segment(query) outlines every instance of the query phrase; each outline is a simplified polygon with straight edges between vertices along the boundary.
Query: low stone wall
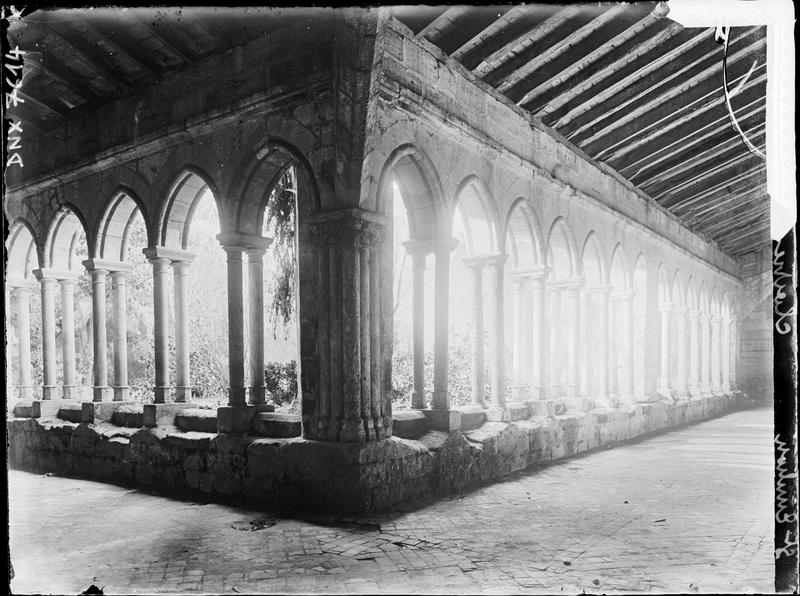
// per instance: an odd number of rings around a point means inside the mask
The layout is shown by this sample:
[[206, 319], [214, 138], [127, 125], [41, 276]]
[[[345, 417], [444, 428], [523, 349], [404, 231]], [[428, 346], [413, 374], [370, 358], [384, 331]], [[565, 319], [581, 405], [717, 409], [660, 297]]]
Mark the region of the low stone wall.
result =
[[39, 472], [54, 472], [116, 482], [156, 486], [183, 494], [221, 499], [238, 498], [281, 511], [364, 512], [381, 511], [419, 502], [495, 480], [513, 472], [652, 433], [722, 415], [744, 403], [740, 393], [679, 402], [638, 404], [616, 409], [597, 409], [510, 422], [487, 422], [468, 432], [428, 431], [417, 440], [394, 438], [366, 444], [329, 443], [295, 438], [262, 438], [224, 433], [182, 432], [174, 427], [132, 429], [101, 422], [91, 424], [70, 422], [55, 418], [12, 418], [7, 421], [9, 463], [12, 467]]

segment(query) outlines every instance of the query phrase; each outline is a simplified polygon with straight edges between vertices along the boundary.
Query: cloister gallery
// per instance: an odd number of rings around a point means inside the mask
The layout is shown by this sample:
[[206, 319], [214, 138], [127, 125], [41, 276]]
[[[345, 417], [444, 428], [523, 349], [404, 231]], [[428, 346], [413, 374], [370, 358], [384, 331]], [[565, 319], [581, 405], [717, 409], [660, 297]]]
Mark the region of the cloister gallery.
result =
[[[717, 97], [718, 53], [712, 30], [683, 28], [668, 19], [662, 3], [572, 9], [560, 7], [435, 8], [412, 15], [401, 10], [188, 10], [132, 11], [126, 33], [112, 35], [120, 10], [51, 11], [9, 29], [10, 44], [24, 51], [23, 103], [8, 112], [23, 124], [24, 167], [7, 167], [6, 315], [9, 457], [13, 466], [166, 486], [188, 492], [236, 495], [283, 507], [373, 511], [484, 482], [529, 466], [727, 412], [742, 401], [742, 391], [767, 398], [771, 360], [765, 298], [769, 296], [768, 209], [763, 169], [740, 143]], [[264, 212], [282, 179], [294, 197], [294, 337], [299, 412], [278, 408], [264, 383], [268, 341], [265, 264], [273, 249]], [[191, 337], [192, 307], [215, 296], [226, 299], [227, 391], [218, 407], [202, 407]], [[131, 300], [125, 282], [135, 267], [146, 268], [152, 372], [144, 397], [130, 390], [129, 371], [143, 356], [129, 353]], [[728, 67], [742, 77], [752, 52], [764, 51], [764, 28], [742, 29]], [[227, 267], [221, 280], [190, 249], [194, 237], [217, 241]], [[659, 69], [695, 77], [696, 87], [680, 96], [670, 84], [642, 87], [642, 77]], [[763, 72], [744, 85], [753, 125], [763, 133]], [[213, 204], [218, 229], [196, 225], [198, 204]], [[398, 391], [398, 352], [409, 353], [409, 390]], [[581, 70], [580, 59], [597, 62], [580, 90], [564, 83]], [[548, 52], [522, 61], [526, 46], [547, 41]], [[75, 304], [79, 285], [86, 286], [90, 303]], [[619, 43], [640, 44], [625, 59]], [[669, 43], [671, 62], [654, 49]], [[112, 52], [101, 57], [92, 43]]]

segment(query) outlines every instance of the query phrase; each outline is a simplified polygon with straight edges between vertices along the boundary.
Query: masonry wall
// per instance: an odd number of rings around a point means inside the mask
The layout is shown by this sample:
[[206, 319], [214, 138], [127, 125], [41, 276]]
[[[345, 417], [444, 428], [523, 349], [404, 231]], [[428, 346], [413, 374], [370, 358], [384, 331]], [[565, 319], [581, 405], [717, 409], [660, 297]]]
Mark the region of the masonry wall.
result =
[[774, 396], [773, 377], [774, 352], [773, 347], [773, 326], [772, 267], [772, 252], [770, 247], [766, 246], [762, 250], [749, 253], [742, 257], [742, 270], [744, 285], [743, 297], [740, 306], [740, 322], [739, 359], [737, 370], [737, 377], [742, 390], [753, 399], [771, 402]]

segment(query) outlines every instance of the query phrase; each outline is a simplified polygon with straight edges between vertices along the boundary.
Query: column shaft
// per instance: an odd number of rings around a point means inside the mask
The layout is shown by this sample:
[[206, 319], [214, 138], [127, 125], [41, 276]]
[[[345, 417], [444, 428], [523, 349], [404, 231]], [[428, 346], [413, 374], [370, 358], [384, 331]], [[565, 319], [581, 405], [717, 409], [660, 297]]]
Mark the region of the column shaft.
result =
[[483, 264], [477, 264], [470, 267], [472, 279], [472, 292], [473, 298], [472, 305], [473, 325], [471, 373], [471, 400], [474, 405], [483, 405], [484, 401], [485, 379], [484, 321], [483, 306]]
[[669, 394], [671, 389], [670, 380], [670, 330], [670, 318], [671, 306], [661, 306], [661, 324], [660, 328], [661, 342], [660, 373], [659, 392]]
[[54, 398], [56, 389], [56, 352], [55, 329], [55, 301], [54, 292], [56, 280], [52, 278], [40, 277], [42, 318], [43, 388], [42, 399], [47, 400]]
[[19, 399], [29, 400], [33, 398], [32, 383], [30, 327], [30, 301], [31, 289], [26, 287], [16, 287], [13, 292], [16, 305], [19, 373]]
[[154, 397], [154, 403], [165, 403], [169, 394], [169, 332], [168, 281], [170, 260], [166, 258], [150, 258], [153, 268], [154, 316], [154, 354], [155, 374]]
[[549, 295], [549, 309], [550, 313], [547, 321], [548, 351], [549, 352], [547, 360], [548, 397], [552, 398], [562, 395], [562, 380], [561, 375], [562, 363], [559, 352], [560, 342], [560, 332], [562, 328], [561, 322], [561, 288], [551, 288]]
[[491, 402], [493, 407], [500, 408], [505, 407], [505, 389], [504, 326], [504, 269], [505, 255], [497, 257], [489, 266], [490, 274], [490, 290], [493, 328], [490, 333], [492, 339]]
[[679, 307], [674, 310], [676, 318], [677, 336], [677, 361], [676, 376], [674, 388], [679, 396], [686, 396], [686, 390], [687, 353], [686, 344], [686, 307]]
[[701, 392], [706, 395], [711, 393], [711, 374], [710, 370], [711, 364], [711, 346], [710, 323], [710, 317], [707, 315], [701, 315], [700, 319], [701, 327], [701, 366], [700, 370], [701, 376]]
[[712, 393], [717, 394], [721, 392], [721, 359], [720, 346], [721, 348], [720, 327], [721, 319], [717, 317], [711, 319], [711, 379]]
[[90, 272], [92, 281], [93, 331], [93, 350], [94, 354], [93, 373], [93, 402], [105, 401], [108, 396], [108, 376], [106, 302], [106, 283], [108, 271], [102, 269], [92, 268]]
[[622, 357], [623, 361], [623, 385], [621, 393], [627, 401], [632, 402], [634, 398], [634, 336], [633, 313], [633, 293], [629, 291], [622, 299], [623, 353]]
[[113, 302], [113, 323], [115, 332], [114, 343], [114, 372], [113, 401], [122, 401], [126, 400], [128, 389], [128, 364], [127, 341], [127, 272], [115, 271], [111, 273]]
[[424, 380], [424, 346], [425, 312], [425, 271], [426, 253], [415, 251], [411, 253], [412, 258], [413, 276], [412, 284], [413, 300], [413, 380], [412, 407], [416, 409], [426, 409], [426, 402]]
[[62, 353], [64, 377], [63, 382], [63, 399], [71, 399], [76, 397], [76, 360], [74, 314], [74, 283], [72, 279], [63, 279], [59, 282], [61, 291], [62, 307]]
[[691, 311], [689, 314], [689, 363], [688, 386], [689, 395], [696, 396], [699, 391], [699, 369], [700, 365], [699, 334], [699, 311]]
[[265, 403], [266, 399], [265, 379], [264, 374], [265, 366], [264, 343], [264, 300], [263, 263], [264, 249], [248, 249], [248, 294], [250, 342], [250, 403], [256, 405]]
[[523, 295], [525, 280], [520, 277], [514, 277], [512, 283], [512, 324], [511, 328], [512, 336], [512, 376], [513, 380], [512, 397], [513, 401], [518, 402], [526, 401], [527, 373], [527, 360], [524, 353], [524, 343], [527, 339], [525, 331], [526, 323], [523, 313]]
[[227, 256], [228, 325], [229, 339], [229, 406], [246, 406], [244, 382], [244, 324], [243, 301], [243, 281], [242, 260], [243, 246], [224, 246]]
[[601, 288], [597, 294], [598, 307], [600, 343], [599, 356], [600, 361], [599, 372], [600, 398], [608, 398], [610, 394], [609, 380], [610, 362], [610, 350], [609, 323], [610, 311], [609, 296], [610, 288]]
[[432, 396], [432, 409], [449, 409], [449, 326], [449, 265], [451, 248], [438, 247], [435, 251], [436, 264], [435, 275], [435, 300], [434, 375], [434, 390]]
[[570, 314], [568, 321], [567, 344], [567, 397], [577, 397], [579, 393], [580, 381], [580, 364], [578, 353], [580, 338], [580, 288], [577, 284], [565, 289], [565, 295], [567, 302], [567, 307]]
[[722, 390], [726, 393], [730, 391], [730, 320], [722, 320], [722, 328], [721, 332], [722, 348], [721, 350], [722, 354], [721, 370], [722, 380]]
[[188, 270], [190, 263], [186, 261], [172, 261], [175, 317], [175, 349], [176, 383], [175, 402], [185, 402], [191, 399], [190, 362], [190, 349], [188, 303]]
[[533, 303], [532, 324], [533, 328], [532, 337], [533, 342], [532, 357], [532, 385], [535, 399], [544, 399], [546, 395], [545, 390], [546, 346], [546, 318], [545, 287], [544, 276], [532, 278], [532, 297]]

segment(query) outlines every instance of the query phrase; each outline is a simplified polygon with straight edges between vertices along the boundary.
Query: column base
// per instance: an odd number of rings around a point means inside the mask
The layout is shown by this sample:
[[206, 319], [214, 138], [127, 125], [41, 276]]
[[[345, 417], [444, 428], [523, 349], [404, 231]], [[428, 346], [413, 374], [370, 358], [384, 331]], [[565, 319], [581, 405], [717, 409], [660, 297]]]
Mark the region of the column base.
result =
[[525, 386], [512, 387], [512, 398], [513, 402], [518, 403], [526, 402], [528, 398], [527, 393], [527, 387]]
[[191, 400], [192, 393], [191, 395], [192, 387], [190, 386], [175, 386], [174, 402], [179, 403], [185, 403]]
[[254, 407], [245, 405], [239, 406], [232, 406], [222, 406], [217, 408], [217, 433], [226, 433], [245, 434], [249, 432], [253, 419], [257, 413]]
[[43, 385], [42, 388], [42, 400], [47, 400], [58, 399], [58, 393], [59, 387], [55, 386], [56, 385], [51, 386]]
[[509, 421], [515, 421], [528, 419], [530, 416], [530, 408], [528, 402], [524, 401], [517, 401], [506, 404], [506, 409], [508, 412]]
[[496, 404], [486, 409], [485, 413], [487, 422], [510, 422], [510, 411], [503, 405], [496, 405]]
[[111, 401], [112, 396], [112, 392], [110, 387], [106, 386], [99, 387], [97, 386], [92, 387], [93, 393], [93, 402], [100, 402]]
[[128, 398], [129, 386], [113, 386], [113, 401], [119, 402], [120, 401], [124, 401]]
[[433, 390], [431, 397], [431, 408], [438, 410], [445, 410], [449, 408], [448, 390], [441, 391]]
[[229, 387], [228, 392], [229, 399], [228, 400], [228, 406], [233, 407], [246, 407], [246, 391], [244, 387]]
[[77, 385], [63, 385], [62, 388], [62, 395], [64, 400], [74, 400], [80, 398], [78, 387]]
[[589, 398], [574, 396], [576, 397], [567, 397], [564, 401], [568, 409], [585, 412], [587, 412], [593, 408], [593, 400]]
[[425, 397], [424, 392], [413, 391], [411, 394], [411, 407], [414, 409], [423, 410], [426, 408]]
[[154, 403], [159, 404], [165, 403], [168, 401], [170, 394], [170, 386], [154, 386]]
[[460, 425], [460, 429], [462, 432], [475, 429], [481, 426], [486, 421], [485, 411], [482, 405], [471, 405], [458, 408], [461, 413]]
[[18, 386], [17, 391], [18, 399], [23, 400], [33, 400], [33, 386]]
[[531, 388], [531, 396], [533, 400], [541, 400], [546, 399], [546, 388], [543, 386], [535, 386]]
[[266, 388], [263, 386], [256, 386], [250, 387], [249, 394], [249, 405], [256, 405], [265, 404], [266, 400]]
[[688, 395], [690, 399], [695, 399], [699, 398], [703, 395], [702, 394], [699, 388], [695, 387], [690, 387], [687, 391]]
[[424, 409], [422, 411], [426, 417], [430, 430], [438, 430], [448, 432], [453, 432], [461, 429], [461, 413], [459, 410], [437, 409]]

